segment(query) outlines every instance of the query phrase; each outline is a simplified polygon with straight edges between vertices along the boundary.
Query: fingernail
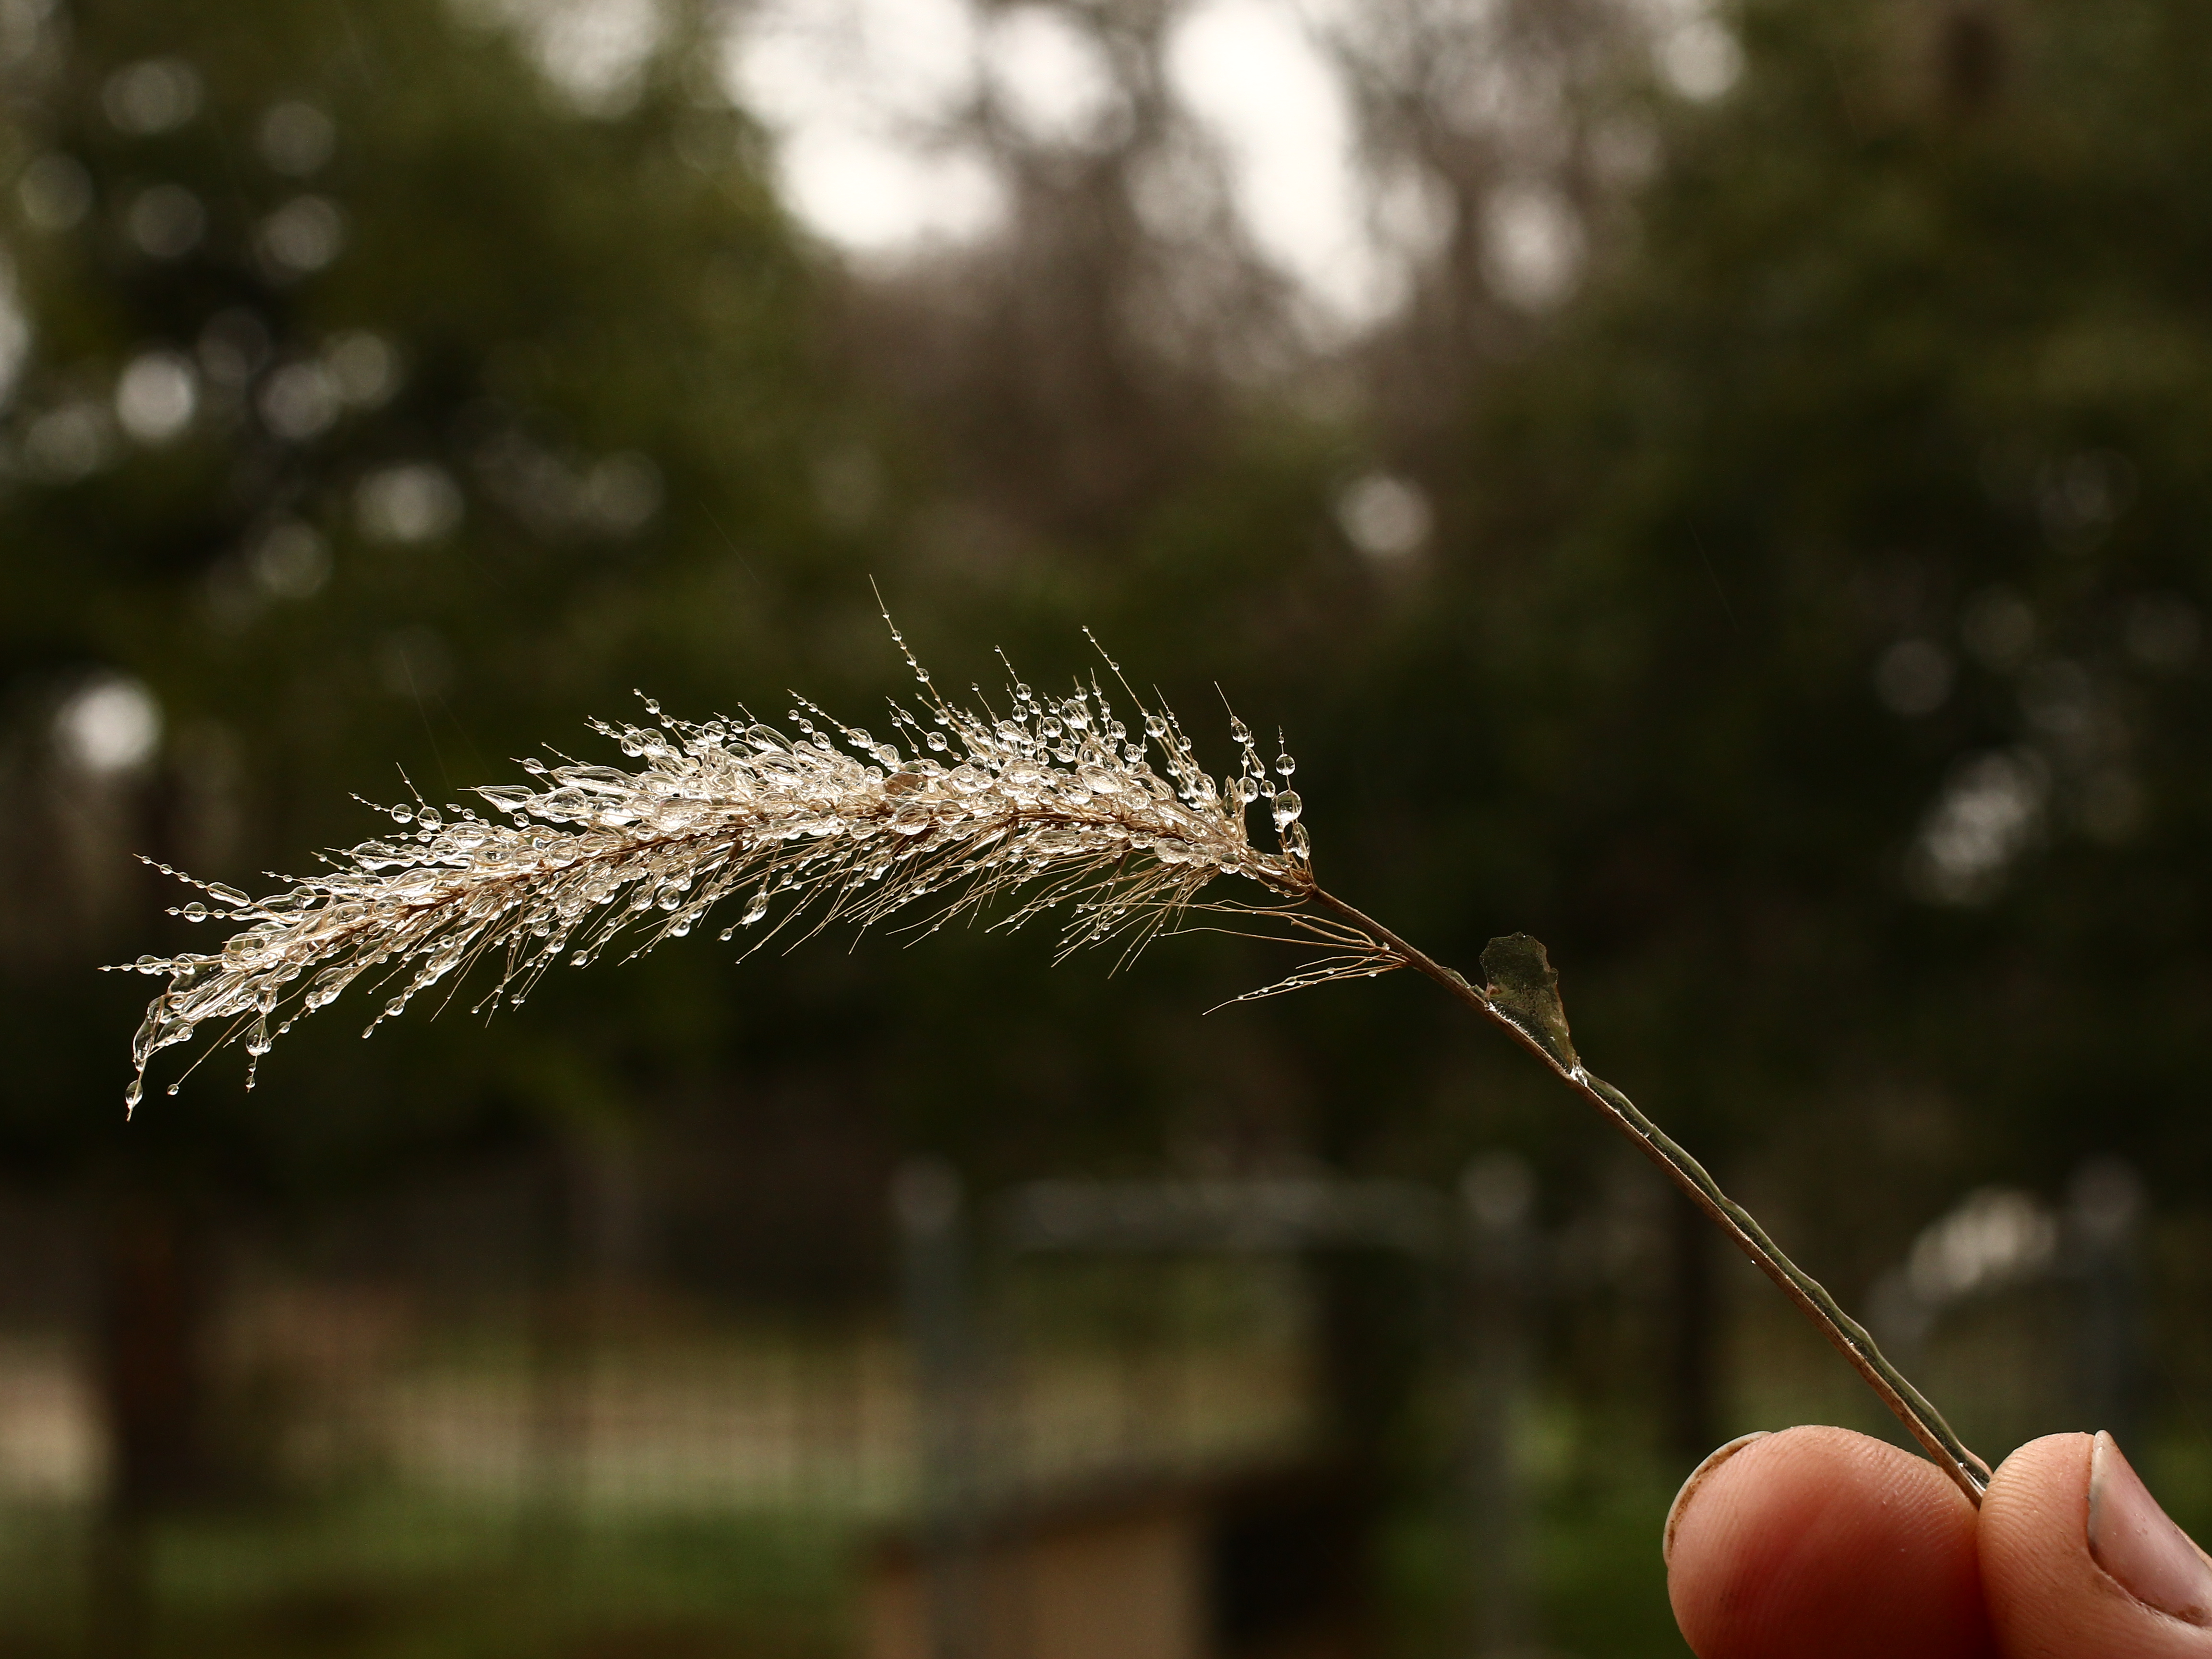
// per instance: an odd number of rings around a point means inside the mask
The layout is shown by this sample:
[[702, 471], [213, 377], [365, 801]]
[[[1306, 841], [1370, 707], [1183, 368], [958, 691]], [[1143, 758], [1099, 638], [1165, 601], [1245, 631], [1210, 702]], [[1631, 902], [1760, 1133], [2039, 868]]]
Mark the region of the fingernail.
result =
[[1662, 1565], [1670, 1565], [1678, 1528], [1692, 1497], [1713, 1472], [1742, 1449], [1759, 1439], [1768, 1437], [1769, 1431], [1760, 1431], [1747, 1433], [1724, 1443], [1708, 1455], [1689, 1474], [1669, 1506], [1662, 1535]]
[[2212, 1562], [2160, 1509], [2108, 1432], [2100, 1431], [2094, 1442], [2088, 1500], [2087, 1540], [2094, 1560], [2131, 1595], [2151, 1607], [2197, 1626], [2212, 1625]]

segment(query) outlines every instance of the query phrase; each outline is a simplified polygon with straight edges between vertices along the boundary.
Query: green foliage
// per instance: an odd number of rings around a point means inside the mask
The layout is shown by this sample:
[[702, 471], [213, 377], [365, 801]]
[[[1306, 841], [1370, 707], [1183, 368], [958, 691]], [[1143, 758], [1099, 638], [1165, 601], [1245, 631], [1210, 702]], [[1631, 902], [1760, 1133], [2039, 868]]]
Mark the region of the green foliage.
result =
[[[72, 811], [118, 817], [120, 842], [236, 881], [362, 832], [347, 792], [401, 793], [394, 762], [434, 796], [508, 774], [506, 757], [580, 736], [580, 720], [647, 678], [671, 697], [730, 696], [732, 655], [769, 678], [809, 653], [783, 624], [784, 605], [841, 561], [805, 482], [815, 450], [860, 420], [811, 361], [810, 280], [756, 171], [743, 118], [690, 94], [672, 67], [619, 117], [592, 119], [560, 106], [504, 29], [468, 26], [432, 0], [374, 7], [81, 8], [46, 58], [20, 65], [12, 148], [25, 173], [10, 240], [32, 341], [13, 410], [15, 477], [0, 501], [0, 642], [15, 705], [25, 796], [60, 795], [51, 824], [19, 826], [10, 884], [21, 893], [50, 882]], [[623, 1053], [659, 1053], [665, 1066], [713, 1046], [719, 1021], [664, 979], [620, 1042], [567, 1041], [558, 1029], [447, 1030], [343, 1060], [330, 1048], [249, 1107], [219, 1084], [188, 1140], [228, 1122], [215, 1168], [337, 1174], [372, 1145], [398, 1151], [456, 1114], [610, 1111], [626, 1097]], [[100, 926], [58, 926], [14, 951], [9, 1042], [37, 1083], [11, 1095], [9, 1132], [50, 1152], [105, 1133], [114, 1006], [88, 968], [185, 933], [148, 931], [158, 893], [108, 860], [96, 883], [128, 889]], [[40, 727], [84, 674], [121, 672], [153, 688], [170, 738], [155, 770], [103, 790], [73, 777]], [[185, 364], [198, 415], [173, 435], [129, 407], [131, 364]], [[182, 120], [124, 107], [147, 64], [186, 77]], [[309, 125], [306, 167], [276, 130], [289, 111]]]
[[[802, 252], [767, 196], [756, 137], [669, 52], [630, 111], [601, 118], [559, 107], [503, 34], [402, 0], [374, 9], [86, 7], [55, 75], [24, 81], [11, 118], [19, 159], [64, 153], [88, 169], [94, 207], [75, 228], [10, 234], [34, 351], [9, 417], [19, 473], [1, 505], [0, 637], [23, 731], [83, 667], [125, 668], [160, 693], [179, 799], [222, 794], [242, 831], [210, 860], [179, 806], [176, 861], [232, 877], [362, 833], [346, 791], [391, 794], [391, 761], [441, 799], [617, 706], [632, 684], [696, 716], [799, 685], [860, 721], [897, 678], [863, 580], [872, 571], [941, 682], [987, 675], [997, 641], [1044, 687], [1081, 665], [1080, 622], [1187, 712], [1224, 686], [1262, 732], [1286, 729], [1324, 881], [1463, 969], [1490, 937], [1523, 927], [1550, 944], [1580, 1044], [1701, 1154], [1778, 1174], [1846, 1294], [1961, 1183], [2001, 1173], [2049, 1185], [2085, 1152], [2117, 1148], [2181, 1180], [2209, 1150], [2183, 1100], [2203, 1054], [2205, 676], [2194, 645], [2208, 592], [2198, 435], [2212, 413], [2198, 168], [2212, 136], [2186, 77], [2205, 24], [2148, 1], [1924, 16], [1765, 0], [1742, 11], [1746, 79], [1711, 106], [1629, 100], [1662, 158], [1576, 299], [1482, 362], [1448, 424], [1386, 405], [1368, 421], [1268, 390], [1226, 398], [1113, 510], [1036, 501], [1060, 437], [840, 367], [890, 346], [865, 288]], [[1435, 1176], [1501, 1137], [1537, 1155], [1566, 1194], [1589, 1181], [1596, 1139], [1453, 1010], [1391, 982], [1194, 1018], [1281, 964], [1242, 943], [1182, 941], [1116, 981], [1090, 963], [1042, 974], [1040, 944], [973, 933], [727, 968], [709, 941], [561, 983], [486, 1033], [454, 1020], [352, 1039], [306, 1027], [247, 1102], [222, 1074], [150, 1113], [234, 1171], [250, 1143], [276, 1186], [387, 1169], [452, 1126], [604, 1114], [657, 1098], [868, 1101], [884, 1138], [952, 1148], [986, 1181], [1037, 1169], [1304, 1155]], [[66, 957], [18, 955], [7, 1042], [37, 1079], [8, 1107], [11, 1135], [55, 1157], [114, 1094], [127, 1001], [79, 969], [191, 935], [131, 936], [140, 892]], [[72, 482], [38, 472], [36, 423], [155, 346], [197, 352], [210, 320], [243, 307], [264, 320], [275, 356], [240, 398], [209, 381], [191, 432]], [[1385, 568], [1348, 547], [1330, 507], [1385, 430], [1413, 430], [1439, 522], [1426, 554]], [[270, 428], [267, 378], [356, 330], [391, 343], [398, 391], [295, 441]], [[102, 106], [115, 70], [174, 51], [203, 75], [204, 107], [171, 132], [124, 134]], [[370, 535], [392, 468], [428, 462], [459, 485], [461, 520], [415, 543]], [[268, 221], [304, 192], [337, 204], [346, 240], [326, 269], [290, 276], [269, 263]], [[302, 182], [264, 164], [258, 124], [290, 98], [326, 109], [338, 135], [327, 169]], [[174, 260], [133, 251], [131, 207], [164, 180], [205, 204], [204, 240]], [[266, 535], [295, 520], [327, 540], [329, 585], [289, 599]], [[658, 480], [659, 510], [624, 533], [588, 512], [591, 481]]]
[[[1908, 1072], [1941, 1081], [1972, 1121], [1974, 1162], [2043, 1180], [2088, 1150], [2117, 1145], [2153, 1163], [2203, 1155], [2196, 1125], [2169, 1109], [2202, 1060], [2203, 784], [2191, 763], [2209, 711], [2194, 641], [2209, 591], [2193, 431], [2209, 410], [2201, 216], [2178, 159], [2204, 153], [2204, 118], [2172, 77], [2203, 25], [2166, 7], [2041, 8], [2016, 24], [1973, 11], [1930, 20], [1769, 3], [1747, 9], [1747, 81], [1717, 112], [1668, 125], [1669, 164], [1642, 203], [1635, 255], [1604, 274], [1573, 319], [1483, 399], [1467, 502], [1468, 609], [1490, 614], [1490, 660], [1538, 709], [1498, 711], [1527, 749], [1508, 793], [1547, 819], [1519, 834], [1561, 850], [1559, 956], [1608, 963], [1608, 996], [1674, 1087], [1736, 1102], [1738, 1133], [1769, 1136], [1777, 1109]], [[1994, 30], [1995, 78], [1959, 82], [1961, 27]], [[1959, 834], [1974, 805], [2017, 833]]]

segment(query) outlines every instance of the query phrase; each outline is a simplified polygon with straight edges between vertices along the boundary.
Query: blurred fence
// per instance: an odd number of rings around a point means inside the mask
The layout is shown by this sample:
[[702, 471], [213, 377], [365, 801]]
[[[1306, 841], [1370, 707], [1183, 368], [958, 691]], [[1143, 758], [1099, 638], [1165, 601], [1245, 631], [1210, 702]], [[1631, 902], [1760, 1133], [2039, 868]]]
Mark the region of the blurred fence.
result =
[[[1319, 1252], [1380, 1252], [1405, 1259], [1443, 1292], [1434, 1343], [1459, 1376], [1462, 1419], [1446, 1437], [1471, 1547], [1462, 1557], [1485, 1652], [1519, 1651], [1527, 1626], [1512, 1431], [1527, 1389], [1519, 1364], [1532, 1261], [1530, 1180], [1519, 1161], [1500, 1157], [1470, 1169], [1458, 1200], [1412, 1182], [1316, 1178], [1033, 1182], [1008, 1192], [965, 1227], [958, 1181], [948, 1168], [924, 1163], [902, 1171], [895, 1187], [923, 1440], [920, 1552], [890, 1605], [875, 1597], [868, 1644], [879, 1658], [1018, 1659], [1034, 1654], [1277, 1655], [1345, 1659], [1374, 1650], [1379, 1627], [1367, 1570], [1373, 1495], [1295, 1388], [1313, 1340], [1279, 1348], [1273, 1376], [1125, 1369], [1115, 1434], [1070, 1442], [1045, 1404], [1064, 1397], [1049, 1332], [1067, 1329], [1067, 1264], [1152, 1264], [1134, 1286], [1144, 1325], [1260, 1352], [1301, 1333], [1297, 1264]], [[1053, 1558], [1078, 1547], [1130, 1549], [1137, 1528], [1149, 1534], [1148, 1564], [1123, 1566], [1127, 1593], [1101, 1607], [1062, 1584]], [[1054, 1263], [1058, 1318], [1035, 1303], [994, 1330], [978, 1311], [974, 1285]]]
[[[444, 1195], [408, 1231], [384, 1219], [307, 1244], [228, 1240], [214, 1261], [199, 1343], [194, 1479], [137, 1515], [118, 1511], [97, 1236], [86, 1211], [11, 1203], [0, 1225], [0, 1654], [869, 1655], [871, 1659], [1080, 1659], [1141, 1626], [1163, 1659], [1304, 1655], [1671, 1652], [1649, 1531], [1678, 1473], [1654, 1447], [1668, 1309], [1651, 1189], [1540, 1230], [1527, 1171], [1502, 1158], [1476, 1165], [1456, 1189], [1321, 1179], [1032, 1183], [968, 1203], [949, 1170], [915, 1165], [895, 1182], [892, 1294], [834, 1312], [775, 1316], [669, 1273], [533, 1258], [526, 1182]], [[2195, 1284], [2157, 1243], [2134, 1178], [2110, 1164], [2087, 1168], [2059, 1204], [1985, 1189], [1932, 1223], [1871, 1297], [1875, 1322], [1972, 1441], [1994, 1455], [2030, 1432], [2097, 1423], [2137, 1438], [2184, 1513], [2212, 1492], [2212, 1446], [2191, 1410], [2195, 1355], [2166, 1337]], [[1394, 1294], [1424, 1299], [1416, 1393], [1381, 1494], [1332, 1438], [1316, 1261], [1364, 1250], [1409, 1264]], [[1723, 1274], [1725, 1429], [1813, 1418], [1883, 1427], [1850, 1377], [1755, 1280]]]

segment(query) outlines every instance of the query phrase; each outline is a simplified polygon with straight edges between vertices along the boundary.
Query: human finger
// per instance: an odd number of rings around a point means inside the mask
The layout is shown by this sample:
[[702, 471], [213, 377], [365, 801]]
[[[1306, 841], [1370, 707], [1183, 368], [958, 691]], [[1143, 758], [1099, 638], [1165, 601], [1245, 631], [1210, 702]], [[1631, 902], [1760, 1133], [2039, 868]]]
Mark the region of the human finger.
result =
[[2051, 1436], [2021, 1447], [1998, 1469], [1981, 1511], [1978, 1553], [1990, 1617], [2009, 1659], [2212, 1659], [2212, 1562], [2160, 1508], [2109, 1433]]
[[1802, 1427], [1729, 1443], [1693, 1472], [1669, 1512], [1665, 1541], [1670, 1599], [1684, 1636], [1700, 1659], [1984, 1659], [1992, 1650], [1979, 1582], [1975, 1510], [1934, 1465], [1898, 1448], [1839, 1428]]

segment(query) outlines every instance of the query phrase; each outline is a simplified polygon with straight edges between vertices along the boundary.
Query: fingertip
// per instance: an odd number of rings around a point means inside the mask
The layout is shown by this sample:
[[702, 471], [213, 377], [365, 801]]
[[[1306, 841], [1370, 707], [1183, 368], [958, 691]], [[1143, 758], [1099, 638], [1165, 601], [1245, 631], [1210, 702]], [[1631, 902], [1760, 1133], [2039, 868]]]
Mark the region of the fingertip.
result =
[[1769, 1437], [1769, 1431], [1755, 1431], [1730, 1440], [1711, 1452], [1686, 1477], [1670, 1505], [1662, 1532], [1662, 1564], [1671, 1565], [1679, 1527], [1692, 1502], [1710, 1476], [1737, 1452], [1757, 1441]]
[[1991, 1620], [2006, 1643], [2051, 1659], [2097, 1659], [2122, 1652], [2135, 1659], [2212, 1659], [2212, 1564], [2163, 1513], [2109, 1435], [2065, 1434], [2043, 1437], [2018, 1449], [1998, 1469], [1984, 1501], [1979, 1531], [1979, 1552]]
[[1683, 1634], [1700, 1659], [1760, 1659], [1784, 1652], [1800, 1659], [1882, 1653], [1884, 1659], [1975, 1659], [1990, 1650], [1971, 1505], [1934, 1466], [1896, 1447], [1839, 1429], [1808, 1426], [1735, 1443], [1692, 1474], [1669, 1517], [1669, 1596]]

